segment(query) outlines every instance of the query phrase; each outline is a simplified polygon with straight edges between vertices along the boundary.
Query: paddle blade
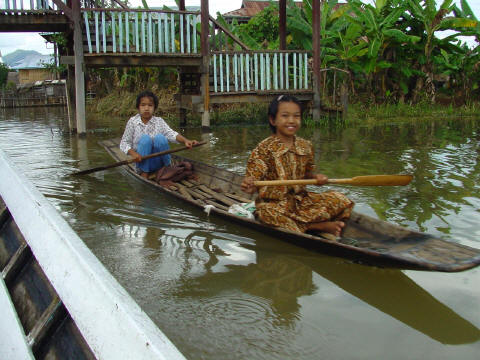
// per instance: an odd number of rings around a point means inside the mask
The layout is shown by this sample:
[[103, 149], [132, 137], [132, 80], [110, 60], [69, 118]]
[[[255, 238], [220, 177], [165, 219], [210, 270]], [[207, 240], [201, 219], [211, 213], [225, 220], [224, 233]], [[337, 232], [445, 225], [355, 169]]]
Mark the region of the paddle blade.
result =
[[348, 179], [329, 179], [328, 183], [339, 184], [345, 184], [357, 186], [404, 186], [409, 184], [414, 177], [411, 175], [368, 175], [364, 176], [359, 176]]

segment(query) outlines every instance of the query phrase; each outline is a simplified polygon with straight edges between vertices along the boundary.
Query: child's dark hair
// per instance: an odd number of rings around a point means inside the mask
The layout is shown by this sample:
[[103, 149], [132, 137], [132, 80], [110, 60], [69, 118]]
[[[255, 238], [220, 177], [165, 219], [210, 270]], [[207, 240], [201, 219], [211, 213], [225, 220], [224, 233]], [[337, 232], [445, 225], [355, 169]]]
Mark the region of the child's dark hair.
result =
[[271, 118], [275, 119], [276, 115], [277, 115], [280, 102], [292, 102], [298, 105], [300, 109], [301, 113], [301, 117], [303, 114], [303, 109], [302, 105], [298, 99], [294, 96], [290, 95], [281, 95], [272, 100], [268, 108], [268, 122], [271, 129], [274, 134], [276, 131], [276, 127], [270, 123], [270, 118]]
[[153, 99], [154, 104], [154, 108], [157, 109], [159, 101], [157, 96], [152, 92], [147, 90], [148, 91], [144, 91], [139, 94], [138, 95], [136, 99], [136, 108], [138, 109], [140, 105], [141, 99], [145, 97], [149, 97]]

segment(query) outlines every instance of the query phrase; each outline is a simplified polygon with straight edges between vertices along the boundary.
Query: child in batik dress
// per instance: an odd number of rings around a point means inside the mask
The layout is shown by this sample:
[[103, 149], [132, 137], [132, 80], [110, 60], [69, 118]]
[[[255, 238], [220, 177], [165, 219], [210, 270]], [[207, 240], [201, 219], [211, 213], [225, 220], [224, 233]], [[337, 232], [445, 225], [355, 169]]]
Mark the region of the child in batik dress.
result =
[[305, 185], [281, 186], [264, 186], [257, 188], [253, 181], [267, 180], [316, 179], [319, 186], [327, 183], [328, 179], [324, 174], [315, 174], [314, 155], [312, 143], [295, 135], [300, 128], [302, 115], [301, 105], [295, 97], [286, 95], [281, 95], [270, 104], [268, 112], [269, 122], [273, 135], [263, 140], [253, 151], [247, 162], [246, 175], [241, 185], [244, 192], [251, 193], [258, 191], [256, 202], [256, 215], [259, 220], [269, 225], [279, 227], [298, 232], [314, 231], [329, 233], [339, 237], [345, 225], [344, 221], [349, 218], [354, 203], [341, 193], [333, 191], [329, 191], [321, 193], [307, 192]]

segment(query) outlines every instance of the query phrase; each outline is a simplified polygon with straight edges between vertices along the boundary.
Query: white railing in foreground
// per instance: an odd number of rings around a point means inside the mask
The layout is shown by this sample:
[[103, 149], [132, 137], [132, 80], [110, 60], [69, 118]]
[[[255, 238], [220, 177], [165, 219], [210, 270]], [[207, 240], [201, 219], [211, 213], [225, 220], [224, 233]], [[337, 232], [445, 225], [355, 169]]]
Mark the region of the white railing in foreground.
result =
[[8, 157], [0, 149], [0, 193], [11, 214], [41, 267], [55, 289], [95, 356], [100, 359], [185, 359], [178, 350], [141, 309], [124, 289], [111, 275], [49, 202], [32, 184], [24, 175], [20, 174]]
[[234, 51], [212, 52], [211, 63], [213, 78], [213, 92], [218, 93], [245, 91], [285, 91], [306, 90], [311, 89], [308, 61], [308, 51], [279, 51]]

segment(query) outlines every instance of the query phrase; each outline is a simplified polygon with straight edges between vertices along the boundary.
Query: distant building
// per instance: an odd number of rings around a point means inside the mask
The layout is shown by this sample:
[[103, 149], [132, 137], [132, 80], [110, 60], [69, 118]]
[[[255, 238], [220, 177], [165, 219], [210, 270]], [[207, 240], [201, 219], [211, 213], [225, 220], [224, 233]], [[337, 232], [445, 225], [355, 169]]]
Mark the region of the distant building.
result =
[[[243, 0], [242, 4], [240, 9], [234, 10], [221, 15], [227, 23], [232, 23], [234, 19], [240, 24], [244, 23], [248, 23], [251, 18], [259, 13], [267, 7], [272, 3], [278, 3], [278, 1], [261, 1]], [[297, 2], [296, 0], [295, 5], [299, 7], [303, 7], [303, 2]]]
[[51, 55], [31, 54], [19, 61], [10, 65], [10, 69], [18, 70], [19, 76], [18, 83], [21, 84], [34, 83], [37, 81], [50, 80], [54, 80], [55, 78], [54, 74], [53, 74], [42, 65], [45, 63], [50, 63], [51, 59]]

